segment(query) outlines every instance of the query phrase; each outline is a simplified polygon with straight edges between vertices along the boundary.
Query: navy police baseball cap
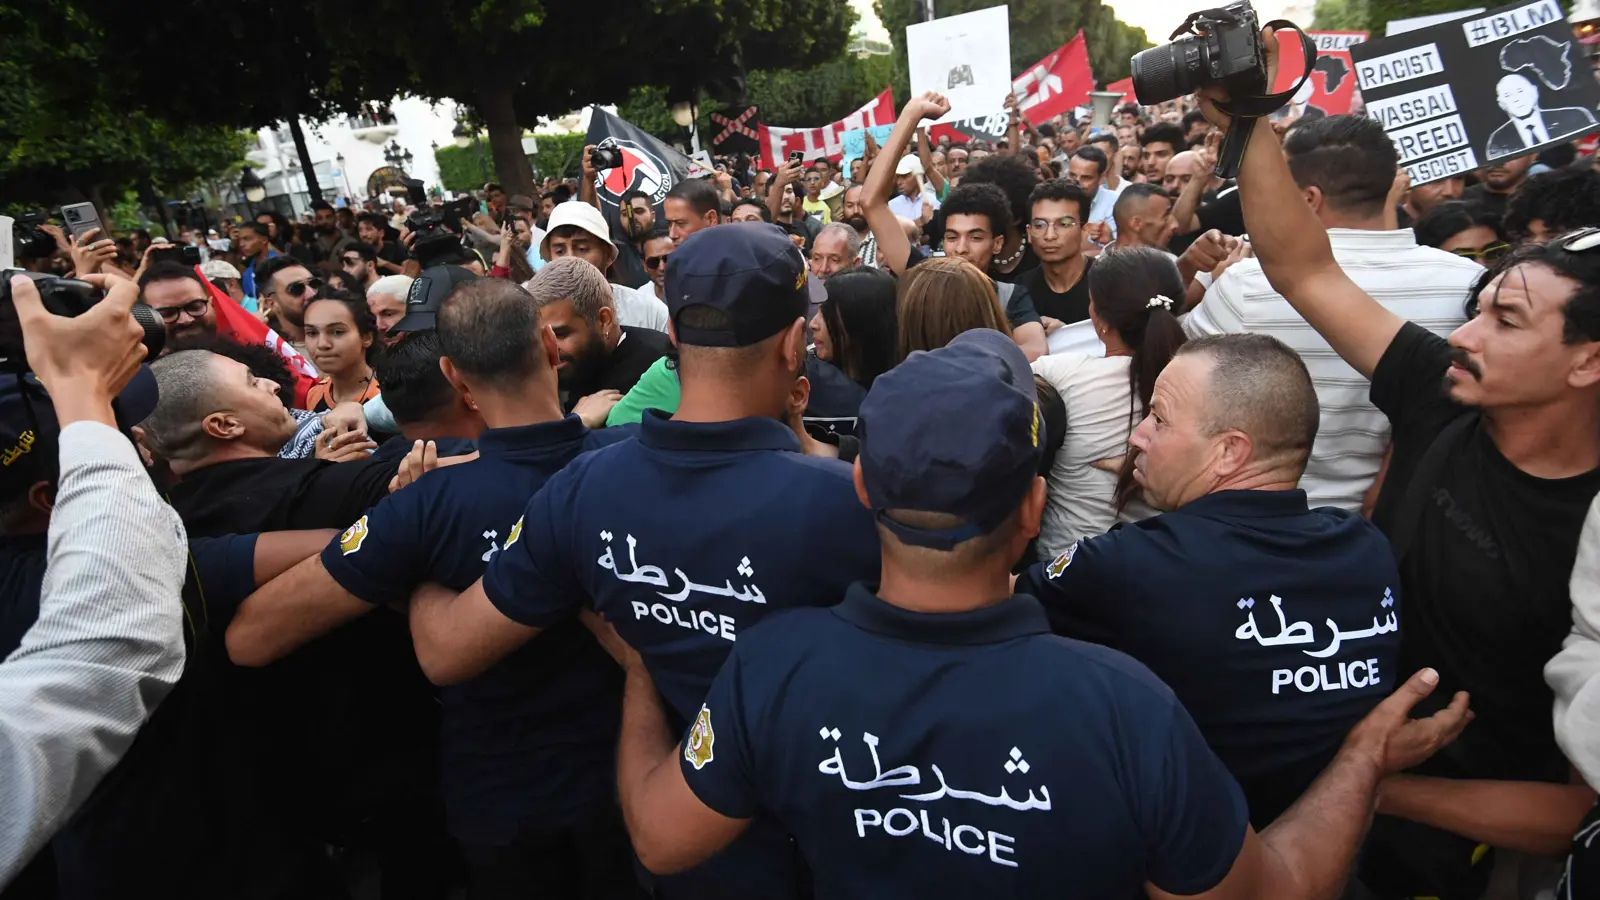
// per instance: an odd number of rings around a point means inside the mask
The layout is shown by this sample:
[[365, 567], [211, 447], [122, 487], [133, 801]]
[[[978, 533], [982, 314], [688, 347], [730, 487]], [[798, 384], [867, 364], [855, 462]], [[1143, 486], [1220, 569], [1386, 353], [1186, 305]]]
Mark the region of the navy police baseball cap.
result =
[[[774, 224], [752, 223], [705, 228], [688, 236], [667, 259], [665, 282], [666, 300], [678, 344], [694, 346], [737, 347], [753, 345], [782, 331], [808, 312], [807, 273], [803, 257], [785, 233]], [[726, 326], [719, 328], [686, 327], [679, 318], [685, 309], [695, 306], [708, 306], [726, 313]]]
[[[991, 329], [974, 329], [961, 334], [942, 349], [915, 352], [875, 380], [860, 408], [858, 426], [861, 448], [858, 458], [869, 503], [881, 524], [905, 544], [944, 550], [990, 532], [1016, 510], [1032, 486], [1045, 442], [1033, 374], [1023, 353], [1010, 337]], [[940, 532], [913, 528], [891, 518], [889, 510], [943, 513], [962, 519], [962, 526]]]
[[459, 284], [476, 280], [478, 276], [463, 267], [452, 265], [437, 265], [427, 269], [414, 279], [408, 292], [405, 315], [390, 328], [390, 335], [396, 335], [436, 328], [437, 314], [444, 301]]
[[[0, 374], [0, 503], [22, 496], [36, 482], [53, 478], [59, 464], [58, 448], [59, 424], [47, 391], [32, 373], [20, 375]], [[119, 428], [125, 431], [141, 422], [153, 412], [159, 395], [156, 378], [147, 364], [142, 366], [115, 400], [113, 407]]]

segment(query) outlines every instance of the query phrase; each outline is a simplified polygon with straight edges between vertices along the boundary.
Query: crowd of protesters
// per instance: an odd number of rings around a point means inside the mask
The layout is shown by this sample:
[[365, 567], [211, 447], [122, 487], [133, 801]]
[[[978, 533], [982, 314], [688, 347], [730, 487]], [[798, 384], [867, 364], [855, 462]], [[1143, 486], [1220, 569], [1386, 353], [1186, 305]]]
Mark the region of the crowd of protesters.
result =
[[[11, 282], [37, 376], [0, 376], [0, 443], [6, 444], [0, 687], [28, 678], [33, 702], [6, 708], [0, 866], [8, 897], [736, 898], [934, 896], [1485, 898], [1600, 895], [1600, 316], [1600, 153], [1576, 144], [1413, 187], [1380, 125], [1360, 115], [1284, 119], [1254, 131], [1237, 181], [1213, 176], [1226, 116], [1206, 93], [1173, 105], [1120, 108], [1109, 126], [1021, 117], [995, 144], [927, 136], [950, 104], [934, 93], [907, 102], [889, 135], [847, 165], [821, 157], [763, 170], [747, 156], [717, 157], [712, 176], [604, 202], [589, 147], [577, 183], [547, 181], [536, 198], [485, 185], [475, 217], [447, 224], [448, 240], [412, 232], [407, 204], [314, 205], [305, 224], [275, 213], [175, 242], [201, 250], [199, 266], [173, 260], [169, 242], [88, 234], [27, 266], [88, 279], [111, 292], [98, 317], [146, 302], [167, 329], [164, 351], [133, 375], [134, 329], [86, 349], [42, 311], [31, 280]], [[86, 529], [84, 457], [135, 469], [129, 439], [162, 498], [104, 469], [171, 547], [106, 537], [121, 563], [185, 568], [147, 579], [169, 617], [160, 682], [104, 677], [107, 699], [51, 696], [52, 650], [71, 642], [60, 596], [93, 588], [61, 541]], [[72, 704], [121, 712], [128, 737], [80, 749], [96, 724]], [[91, 408], [63, 409], [63, 390], [92, 382]]]

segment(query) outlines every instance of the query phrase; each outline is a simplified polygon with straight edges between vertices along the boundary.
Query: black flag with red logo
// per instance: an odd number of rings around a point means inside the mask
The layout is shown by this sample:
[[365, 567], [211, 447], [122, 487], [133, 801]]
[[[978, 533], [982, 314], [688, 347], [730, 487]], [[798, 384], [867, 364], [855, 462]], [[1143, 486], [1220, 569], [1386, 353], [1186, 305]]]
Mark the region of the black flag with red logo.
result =
[[710, 176], [712, 172], [638, 127], [595, 106], [592, 113], [586, 142], [600, 148], [615, 148], [621, 152], [621, 166], [599, 170], [594, 188], [614, 232], [619, 229], [618, 208], [621, 197], [630, 190], [639, 190], [649, 197], [659, 223], [665, 222], [662, 204], [668, 191], [676, 184], [686, 179]]

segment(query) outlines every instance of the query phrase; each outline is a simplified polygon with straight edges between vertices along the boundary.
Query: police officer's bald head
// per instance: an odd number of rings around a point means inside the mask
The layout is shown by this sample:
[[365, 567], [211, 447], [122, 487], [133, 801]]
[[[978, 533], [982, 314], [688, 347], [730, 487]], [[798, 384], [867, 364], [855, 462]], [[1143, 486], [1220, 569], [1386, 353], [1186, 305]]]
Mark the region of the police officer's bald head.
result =
[[1294, 488], [1305, 468], [1318, 427], [1319, 403], [1309, 374], [1299, 355], [1276, 338], [1262, 334], [1232, 334], [1200, 338], [1184, 343], [1157, 379], [1148, 416], [1135, 431], [1129, 445], [1137, 452], [1134, 475], [1153, 507], [1170, 510], [1221, 489]]
[[437, 319], [437, 328], [444, 353], [456, 370], [486, 386], [507, 389], [519, 387], [544, 369], [553, 369], [554, 337], [543, 333], [537, 304], [526, 290], [506, 279], [491, 278], [468, 282], [456, 287], [441, 307]]

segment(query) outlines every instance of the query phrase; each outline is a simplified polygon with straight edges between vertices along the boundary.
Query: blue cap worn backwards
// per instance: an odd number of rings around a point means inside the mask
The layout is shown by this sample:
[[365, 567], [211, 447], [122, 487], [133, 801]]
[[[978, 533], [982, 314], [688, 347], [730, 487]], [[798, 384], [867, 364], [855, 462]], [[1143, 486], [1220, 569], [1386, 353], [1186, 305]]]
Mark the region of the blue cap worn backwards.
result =
[[[666, 300], [678, 344], [711, 347], [739, 347], [755, 344], [779, 332], [807, 314], [809, 301], [805, 263], [800, 252], [778, 226], [762, 223], [738, 224], [705, 228], [688, 236], [667, 259], [665, 282]], [[679, 318], [686, 307], [709, 306], [727, 315], [724, 328], [686, 327]]]
[[[916, 352], [876, 380], [860, 407], [858, 431], [861, 441], [859, 460], [868, 499], [880, 522], [906, 544], [944, 550], [990, 532], [1018, 508], [1036, 476], [1045, 439], [1032, 372], [1022, 351], [1008, 336], [989, 328], [964, 332], [942, 349]], [[919, 530], [893, 520], [886, 510], [944, 513], [963, 519], [963, 526], [945, 531]]]

